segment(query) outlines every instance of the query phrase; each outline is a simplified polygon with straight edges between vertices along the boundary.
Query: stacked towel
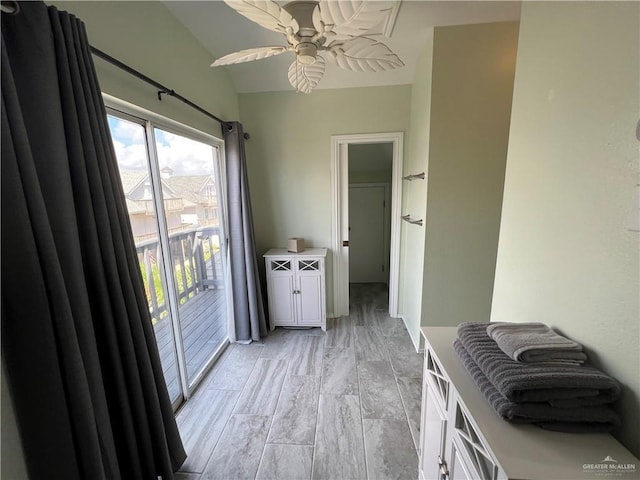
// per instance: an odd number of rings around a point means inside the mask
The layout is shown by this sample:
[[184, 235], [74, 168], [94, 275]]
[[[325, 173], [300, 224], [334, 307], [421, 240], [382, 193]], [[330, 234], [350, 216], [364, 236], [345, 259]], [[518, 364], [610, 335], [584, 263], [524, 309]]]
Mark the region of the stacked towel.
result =
[[608, 406], [586, 406], [575, 408], [558, 408], [544, 402], [537, 402], [516, 403], [508, 400], [495, 388], [462, 345], [458, 339], [454, 343], [454, 348], [460, 359], [487, 401], [500, 416], [511, 423], [532, 423], [549, 430], [573, 433], [590, 433], [607, 432], [620, 425], [619, 417]]
[[609, 405], [619, 397], [620, 387], [616, 380], [591, 366], [540, 364], [529, 364], [515, 361], [503, 352], [497, 344], [487, 333], [488, 324], [466, 323], [458, 326], [458, 338], [454, 344], [455, 351], [487, 400], [501, 417], [508, 421], [516, 423], [533, 423], [547, 429], [569, 432], [600, 432], [609, 431], [620, 424], [619, 418]]
[[532, 363], [541, 362], [579, 365], [586, 361], [587, 357], [579, 343], [558, 334], [545, 324], [541, 323], [501, 323], [491, 323], [487, 328], [487, 334], [498, 344], [502, 351], [517, 361]]

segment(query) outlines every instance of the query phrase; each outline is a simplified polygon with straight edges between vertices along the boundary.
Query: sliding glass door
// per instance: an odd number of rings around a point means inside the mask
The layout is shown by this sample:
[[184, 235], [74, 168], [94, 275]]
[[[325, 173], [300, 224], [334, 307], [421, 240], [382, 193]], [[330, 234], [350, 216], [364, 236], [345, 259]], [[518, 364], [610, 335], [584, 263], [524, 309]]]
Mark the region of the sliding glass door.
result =
[[177, 407], [190, 393], [217, 354], [228, 343], [227, 328], [227, 289], [225, 274], [225, 233], [222, 173], [221, 142], [211, 137], [195, 134], [189, 129], [171, 128], [136, 116], [109, 109], [108, 117], [146, 293], [167, 386], [173, 403]]
[[164, 213], [169, 231], [171, 266], [185, 357], [188, 383], [192, 384], [211, 358], [212, 350], [227, 340], [226, 310], [222, 251], [223, 225], [221, 221], [221, 204], [217, 186], [221, 184], [219, 150], [208, 145], [162, 129], [153, 128], [164, 196]]

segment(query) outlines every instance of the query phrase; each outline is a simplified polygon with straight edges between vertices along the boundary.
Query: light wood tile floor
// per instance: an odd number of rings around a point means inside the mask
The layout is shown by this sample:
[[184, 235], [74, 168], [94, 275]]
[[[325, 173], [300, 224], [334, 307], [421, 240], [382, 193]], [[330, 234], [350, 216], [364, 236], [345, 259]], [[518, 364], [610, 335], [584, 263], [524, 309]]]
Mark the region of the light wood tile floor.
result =
[[177, 476], [178, 480], [228, 480], [251, 479], [304, 480], [326, 479], [337, 480], [417, 479], [422, 363], [401, 320], [388, 316], [386, 285], [376, 284], [352, 284], [350, 290], [350, 316], [328, 321], [326, 334], [319, 329], [292, 330], [278, 328], [261, 344], [233, 345], [227, 348], [193, 397], [179, 413], [177, 418], [188, 458]]

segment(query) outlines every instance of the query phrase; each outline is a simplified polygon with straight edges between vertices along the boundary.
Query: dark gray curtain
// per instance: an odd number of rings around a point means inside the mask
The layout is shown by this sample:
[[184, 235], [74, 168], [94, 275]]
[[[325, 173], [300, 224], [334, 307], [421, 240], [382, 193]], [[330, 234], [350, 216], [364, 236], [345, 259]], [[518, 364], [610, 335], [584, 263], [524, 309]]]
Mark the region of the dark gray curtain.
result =
[[1, 169], [2, 353], [31, 480], [44, 479], [170, 479], [185, 457], [162, 372], [104, 110], [84, 27], [77, 18], [38, 2], [24, 2], [18, 15], [2, 14], [2, 116]]
[[242, 342], [258, 341], [268, 334], [256, 257], [253, 221], [246, 169], [247, 170], [243, 128], [240, 122], [229, 122], [222, 126], [225, 143], [229, 221], [229, 247], [230, 265], [233, 289], [233, 306], [234, 314], [229, 326], [229, 337], [231, 341]]

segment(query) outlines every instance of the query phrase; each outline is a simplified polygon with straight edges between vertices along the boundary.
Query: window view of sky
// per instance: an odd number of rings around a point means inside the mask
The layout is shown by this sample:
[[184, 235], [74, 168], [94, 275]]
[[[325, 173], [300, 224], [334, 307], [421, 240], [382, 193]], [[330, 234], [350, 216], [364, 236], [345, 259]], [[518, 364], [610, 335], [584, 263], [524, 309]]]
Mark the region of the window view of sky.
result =
[[[209, 145], [161, 130], [155, 129], [158, 156], [160, 168], [170, 167], [176, 176], [194, 175], [212, 175], [214, 162], [214, 148]], [[147, 159], [144, 135], [144, 129], [141, 125], [108, 115], [108, 119], [118, 163], [121, 170], [147, 170]]]

